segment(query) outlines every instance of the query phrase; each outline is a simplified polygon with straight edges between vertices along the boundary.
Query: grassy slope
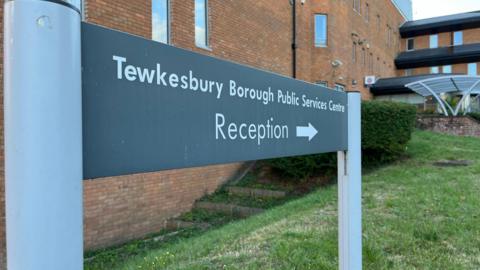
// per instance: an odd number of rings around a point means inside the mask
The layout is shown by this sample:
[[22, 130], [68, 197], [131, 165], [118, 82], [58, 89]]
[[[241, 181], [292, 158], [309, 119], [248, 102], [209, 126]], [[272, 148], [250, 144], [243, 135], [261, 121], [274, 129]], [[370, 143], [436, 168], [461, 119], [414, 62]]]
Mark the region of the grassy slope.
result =
[[[480, 139], [461, 138], [416, 131], [408, 150], [410, 159], [371, 172], [364, 176], [363, 196], [364, 252], [364, 269], [480, 269]], [[118, 268], [123, 269], [333, 269], [337, 269], [337, 236], [336, 187], [333, 186], [246, 220], [236, 222], [193, 238], [166, 244], [159, 249], [151, 251], [148, 255], [134, 258]], [[440, 168], [431, 165], [432, 161], [451, 158], [475, 160], [470, 167]]]

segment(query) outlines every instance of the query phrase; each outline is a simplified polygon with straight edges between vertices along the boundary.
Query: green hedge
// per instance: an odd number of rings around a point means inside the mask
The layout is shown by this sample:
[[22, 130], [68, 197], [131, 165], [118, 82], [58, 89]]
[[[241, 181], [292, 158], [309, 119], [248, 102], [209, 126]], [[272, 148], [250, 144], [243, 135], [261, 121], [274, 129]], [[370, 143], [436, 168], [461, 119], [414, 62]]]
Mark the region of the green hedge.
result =
[[410, 139], [415, 126], [416, 112], [416, 107], [405, 103], [374, 101], [369, 101], [362, 104], [362, 157], [366, 165], [388, 162], [395, 159], [405, 151], [407, 143]]
[[[406, 150], [406, 145], [410, 139], [415, 126], [416, 110], [415, 106], [403, 103], [379, 101], [366, 101], [362, 103], [362, 155], [363, 165], [368, 167], [388, 162], [397, 158]], [[313, 175], [319, 172], [324, 172], [335, 173], [336, 163], [336, 153], [323, 154], [267, 160], [267, 163], [274, 168], [287, 175], [297, 178], [303, 179]]]
[[468, 117], [469, 116], [477, 120], [478, 121], [480, 121], [480, 113], [478, 112], [471, 112], [473, 113], [468, 113]]

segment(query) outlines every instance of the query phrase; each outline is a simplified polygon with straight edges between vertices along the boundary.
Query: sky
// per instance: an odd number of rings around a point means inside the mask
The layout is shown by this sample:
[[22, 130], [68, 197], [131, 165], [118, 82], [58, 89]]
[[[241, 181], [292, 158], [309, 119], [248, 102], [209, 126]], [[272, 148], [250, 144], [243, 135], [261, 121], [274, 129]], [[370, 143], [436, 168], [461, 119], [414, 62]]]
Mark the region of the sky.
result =
[[413, 15], [415, 20], [433, 17], [453, 14], [472, 11], [480, 10], [480, 0], [412, 0], [413, 4]]

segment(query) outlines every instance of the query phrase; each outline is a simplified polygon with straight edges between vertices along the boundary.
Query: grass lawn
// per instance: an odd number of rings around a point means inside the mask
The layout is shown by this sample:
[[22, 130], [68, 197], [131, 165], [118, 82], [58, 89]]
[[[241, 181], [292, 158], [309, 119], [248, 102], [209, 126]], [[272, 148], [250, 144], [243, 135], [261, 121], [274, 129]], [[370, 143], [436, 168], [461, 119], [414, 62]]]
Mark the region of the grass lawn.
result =
[[[480, 269], [480, 139], [455, 137], [416, 131], [407, 151], [409, 158], [391, 165], [368, 172], [364, 175], [363, 194], [363, 239], [364, 269]], [[119, 260], [109, 265], [108, 269], [301, 269], [337, 269], [337, 190], [335, 185], [319, 190], [305, 197], [274, 208], [262, 214], [190, 237], [179, 237], [133, 256]], [[435, 167], [432, 162], [443, 159], [471, 159], [474, 163], [467, 167]], [[101, 264], [97, 261], [86, 265], [87, 269], [98, 269]]]

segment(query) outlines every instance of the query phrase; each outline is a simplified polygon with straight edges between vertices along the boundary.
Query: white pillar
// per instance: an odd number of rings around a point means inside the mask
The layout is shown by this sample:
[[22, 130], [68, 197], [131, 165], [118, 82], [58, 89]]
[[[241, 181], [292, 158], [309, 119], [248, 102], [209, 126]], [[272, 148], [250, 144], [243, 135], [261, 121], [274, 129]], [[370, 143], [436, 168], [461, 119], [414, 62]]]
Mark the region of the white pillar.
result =
[[338, 183], [339, 247], [339, 270], [362, 270], [362, 230], [361, 183], [362, 179], [361, 172], [361, 95], [357, 92], [348, 92], [348, 152], [338, 152]]
[[72, 2], [31, 0], [11, 0], [4, 4], [4, 69], [5, 161], [7, 266], [9, 270], [47, 269], [52, 270], [79, 270], [83, 268], [82, 184], [82, 134], [81, 111], [81, 47], [79, 6]]

